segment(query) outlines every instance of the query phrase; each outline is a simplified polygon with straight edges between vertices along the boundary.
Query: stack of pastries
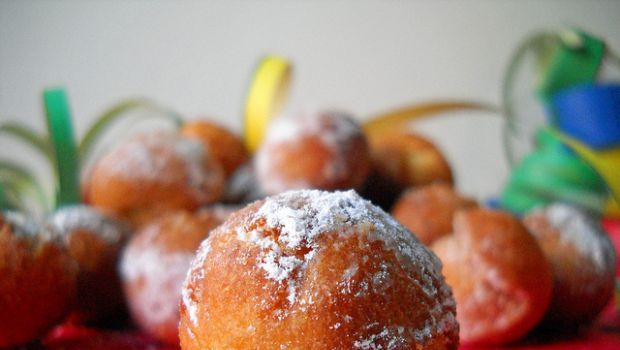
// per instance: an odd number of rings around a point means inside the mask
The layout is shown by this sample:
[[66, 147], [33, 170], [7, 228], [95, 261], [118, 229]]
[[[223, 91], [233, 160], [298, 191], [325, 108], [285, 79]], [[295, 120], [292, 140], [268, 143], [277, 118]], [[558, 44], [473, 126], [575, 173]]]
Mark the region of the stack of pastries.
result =
[[0, 325], [0, 347], [16, 346], [38, 340], [52, 327], [62, 321], [98, 326], [109, 324], [128, 312], [134, 325], [161, 342], [186, 349], [455, 349], [461, 344], [499, 345], [519, 340], [535, 328], [574, 329], [591, 323], [612, 296], [616, 257], [613, 246], [594, 218], [576, 208], [561, 204], [535, 210], [521, 220], [505, 212], [485, 208], [455, 190], [453, 173], [445, 156], [430, 140], [409, 131], [367, 136], [354, 117], [345, 112], [329, 110], [281, 117], [272, 123], [260, 148], [252, 157], [235, 134], [209, 121], [188, 122], [177, 132], [153, 132], [137, 135], [114, 146], [87, 170], [82, 186], [86, 206], [65, 207], [39, 226], [11, 212], [0, 217], [0, 273], [0, 307]]

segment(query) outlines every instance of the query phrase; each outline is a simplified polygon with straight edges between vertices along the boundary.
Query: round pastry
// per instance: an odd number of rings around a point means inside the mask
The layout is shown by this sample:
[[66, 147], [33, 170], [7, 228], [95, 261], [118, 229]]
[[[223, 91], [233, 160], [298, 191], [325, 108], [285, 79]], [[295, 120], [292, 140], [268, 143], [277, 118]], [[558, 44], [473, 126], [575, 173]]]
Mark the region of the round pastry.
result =
[[359, 126], [349, 115], [338, 112], [322, 112], [315, 114], [276, 119], [270, 126], [265, 138], [255, 157], [255, 164], [259, 185], [266, 194], [274, 194], [293, 189], [315, 188], [328, 190], [357, 188], [361, 186], [367, 177], [370, 167], [370, 158], [365, 138]]
[[160, 340], [169, 344], [179, 344], [178, 327], [179, 319], [178, 306], [181, 299], [181, 287], [197, 248], [213, 228], [221, 222], [216, 213], [210, 210], [202, 210], [194, 214], [187, 212], [170, 212], [154, 222], [145, 226], [133, 236], [124, 251], [120, 267], [122, 275], [124, 288], [132, 317], [138, 326]]
[[506, 213], [485, 209], [470, 209], [457, 212], [454, 221], [454, 233], [439, 239], [433, 244], [432, 248], [443, 262], [443, 271], [447, 282], [452, 288], [457, 304], [457, 318], [461, 327], [460, 340], [466, 344], [503, 344], [519, 339], [530, 331], [542, 318], [549, 304], [552, 290], [552, 278], [550, 266], [536, 241], [519, 220]]
[[168, 210], [182, 209], [193, 210], [203, 205], [217, 201], [223, 193], [224, 177], [220, 165], [213, 159], [200, 142], [181, 137], [175, 134], [162, 132], [155, 132], [138, 135], [119, 145], [96, 162], [89, 174], [86, 190], [87, 201], [103, 211], [128, 220], [137, 227]]
[[15, 213], [0, 214], [0, 348], [9, 348], [38, 339], [68, 313], [75, 297], [77, 267], [75, 261], [48, 235], [35, 225], [31, 224]]
[[597, 220], [588, 214], [574, 207], [559, 203], [531, 211], [524, 218], [524, 223], [538, 241], [551, 265], [554, 278], [554, 289], [551, 304], [544, 318], [543, 327], [568, 330], [592, 321], [608, 303], [613, 294], [616, 262], [615, 250], [611, 241]]
[[210, 152], [215, 160], [219, 162], [224, 171], [226, 178], [230, 177], [236, 169], [248, 160], [248, 153], [242, 141], [235, 135], [228, 130], [214, 123], [204, 120], [186, 122], [180, 130], [182, 136], [195, 139], [201, 142]]
[[372, 134], [368, 140], [372, 156], [373, 168], [381, 174], [405, 188], [429, 184], [435, 182], [443, 182], [452, 184], [453, 180], [451, 167], [439, 149], [430, 141], [417, 134], [401, 132], [392, 132], [390, 133]]
[[452, 232], [452, 228], [453, 218], [457, 210], [467, 208], [476, 207], [477, 203], [471, 199], [463, 197], [454, 191], [450, 185], [443, 183], [437, 183], [417, 188], [413, 188], [403, 193], [394, 206], [391, 212], [395, 219], [416, 235], [417, 238], [424, 244], [429, 245], [437, 239]]
[[184, 284], [179, 333], [183, 350], [206, 349], [301, 349], [305, 348], [338, 349], [456, 349], [458, 342], [458, 325], [455, 318], [455, 303], [441, 273], [441, 264], [437, 257], [387, 214], [360, 197], [353, 191], [332, 193], [315, 190], [301, 190], [288, 192], [256, 202], [233, 214], [202, 243]]
[[78, 264], [77, 284], [77, 303], [74, 311], [70, 317], [72, 321], [81, 322], [92, 322], [108, 320], [121, 315], [124, 309], [124, 299], [117, 269], [117, 265], [122, 247], [130, 232], [125, 225], [102, 214], [90, 206], [80, 205], [60, 208], [49, 219], [46, 226], [57, 238], [62, 243], [69, 254]]

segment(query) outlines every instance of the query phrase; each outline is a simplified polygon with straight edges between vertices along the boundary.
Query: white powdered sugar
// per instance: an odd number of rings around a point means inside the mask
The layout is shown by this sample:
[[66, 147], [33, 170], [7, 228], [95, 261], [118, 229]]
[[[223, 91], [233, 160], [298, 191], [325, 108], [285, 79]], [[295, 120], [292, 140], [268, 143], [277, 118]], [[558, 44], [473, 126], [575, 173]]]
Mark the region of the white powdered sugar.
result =
[[356, 122], [347, 113], [335, 111], [324, 111], [326, 112], [302, 113], [294, 117], [283, 117], [275, 120], [269, 127], [265, 142], [276, 143], [296, 140], [305, 135], [318, 135], [323, 143], [332, 147], [336, 147], [362, 132]]
[[0, 213], [11, 227], [13, 234], [23, 236], [30, 237], [34, 237], [41, 233], [42, 229], [33, 219], [26, 215], [20, 212], [12, 211], [8, 211]]
[[206, 202], [210, 201], [212, 194], [204, 189], [213, 189], [222, 186], [224, 174], [220, 164], [212, 159], [206, 145], [196, 140], [188, 138], [179, 138], [175, 145], [176, 152], [184, 161], [186, 169], [187, 182], [190, 188], [194, 189], [194, 192], [201, 202]]
[[211, 250], [210, 237], [203, 241], [197, 251], [197, 253], [190, 263], [191, 268], [187, 272], [182, 290], [182, 302], [190, 318], [191, 323], [196, 327], [198, 326], [198, 303], [195, 299], [193, 290], [190, 286], [191, 283], [196, 286], [203, 277], [204, 276], [203, 265]]
[[169, 133], [157, 132], [159, 133], [150, 133], [140, 134], [116, 146], [114, 149], [101, 159], [105, 168], [115, 175], [125, 177], [145, 179], [158, 179], [165, 182], [170, 179], [165, 175], [165, 171], [168, 165], [168, 160], [163, 157], [156, 156], [159, 150], [169, 146], [173, 149], [174, 136]]
[[171, 168], [174, 164], [170, 155], [181, 161], [185, 170], [180, 173], [184, 176], [187, 187], [193, 190], [193, 194], [202, 202], [209, 201], [212, 195], [207, 189], [212, 189], [220, 186], [223, 181], [223, 171], [218, 163], [209, 160], [208, 153], [204, 145], [195, 139], [184, 138], [172, 133], [164, 132], [156, 132], [140, 134], [114, 148], [106, 157], [101, 159], [102, 166], [116, 176], [156, 182], [166, 184], [175, 184], [179, 181], [178, 176], [179, 172]]
[[287, 190], [311, 188], [312, 184], [307, 179], [301, 178], [293, 179], [285, 178], [279, 173], [277, 163], [278, 148], [286, 147], [308, 136], [318, 137], [323, 146], [331, 152], [332, 161], [325, 161], [321, 170], [321, 175], [326, 179], [335, 181], [349, 176], [345, 160], [349, 153], [351, 141], [362, 135], [361, 129], [353, 119], [345, 113], [329, 111], [328, 112], [303, 114], [296, 117], [283, 117], [276, 120], [270, 125], [262, 147], [257, 153], [255, 159], [256, 172], [266, 193], [280, 193]]
[[[404, 327], [385, 327], [378, 332], [372, 334], [366, 338], [354, 341], [353, 345], [354, 349], [367, 350], [390, 350], [401, 349], [407, 345], [407, 341]], [[371, 328], [379, 325], [377, 323], [367, 326]], [[385, 347], [378, 344], [379, 343], [386, 343]]]
[[125, 250], [120, 269], [123, 279], [127, 281], [141, 281], [140, 293], [138, 298], [131, 304], [132, 309], [137, 309], [141, 315], [148, 315], [148, 322], [154, 324], [165, 322], [178, 317], [178, 302], [181, 298], [181, 288], [194, 255], [189, 252], [182, 252], [166, 253], [154, 246], [149, 247], [129, 247]]
[[612, 244], [597, 219], [588, 213], [566, 204], [556, 203], [543, 208], [537, 209], [533, 212], [543, 213], [551, 225], [560, 232], [560, 239], [565, 242], [572, 244], [578, 249], [580, 253], [587, 257], [594, 263], [596, 268], [602, 272], [606, 272], [610, 269], [615, 268], [615, 252]]
[[[280, 283], [286, 281], [288, 295], [287, 300], [292, 305], [297, 302], [304, 303], [296, 294], [299, 281], [309, 263], [315, 256], [319, 248], [318, 237], [324, 234], [335, 233], [346, 235], [353, 234], [366, 234], [369, 241], [382, 241], [388, 249], [392, 250], [403, 267], [422, 271], [420, 284], [424, 292], [433, 297], [440, 293], [450, 293], [445, 290], [436, 290], [433, 281], [439, 279], [441, 267], [439, 260], [427, 250], [407, 231], [390, 216], [359, 196], [353, 190], [344, 192], [329, 192], [314, 190], [290, 191], [267, 199], [253, 216], [252, 220], [264, 220], [264, 227], [245, 234], [238, 232], [237, 237], [248, 242], [253, 242], [263, 248], [256, 264], [265, 271], [265, 276]], [[431, 336], [431, 329], [455, 324], [454, 315], [444, 315], [444, 308], [454, 307], [449, 297], [445, 304], [434, 305], [426, 328], [412, 331], [415, 337], [422, 341]], [[382, 293], [393, 283], [385, 265], [385, 268], [373, 275], [369, 284], [375, 293]], [[344, 271], [343, 280], [349, 279], [357, 273], [359, 267], [354, 264]], [[280, 229], [277, 239], [262, 233], [274, 228]], [[304, 249], [308, 250], [302, 257], [286, 254], [284, 250], [296, 252]], [[373, 344], [373, 339], [359, 340], [360, 348], [369, 348], [364, 344]], [[380, 339], [381, 331], [375, 339]]]
[[112, 219], [102, 214], [92, 207], [84, 205], [76, 205], [61, 208], [52, 214], [48, 220], [46, 227], [53, 233], [61, 237], [66, 241], [70, 237], [67, 235], [76, 230], [83, 230], [91, 233], [111, 244], [116, 244], [122, 242], [129, 234], [129, 228], [122, 223]]

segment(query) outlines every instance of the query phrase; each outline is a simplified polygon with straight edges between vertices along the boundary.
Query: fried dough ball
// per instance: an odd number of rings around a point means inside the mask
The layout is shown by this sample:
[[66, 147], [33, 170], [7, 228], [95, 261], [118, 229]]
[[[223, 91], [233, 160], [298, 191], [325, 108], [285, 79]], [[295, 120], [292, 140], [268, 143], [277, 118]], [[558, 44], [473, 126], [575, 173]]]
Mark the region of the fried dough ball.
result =
[[87, 201], [101, 210], [127, 220], [137, 227], [160, 215], [165, 211], [179, 209], [194, 210], [205, 204], [217, 201], [222, 195], [224, 184], [224, 177], [222, 169], [200, 142], [181, 137], [173, 133], [153, 132], [138, 135], [119, 145], [96, 162], [89, 175], [85, 192]]
[[448, 162], [441, 152], [432, 142], [417, 134], [401, 132], [387, 132], [379, 134], [372, 134], [368, 139], [372, 156], [373, 168], [381, 174], [399, 184], [404, 188], [429, 184], [435, 182], [453, 183], [452, 171]]
[[353, 191], [332, 193], [315, 190], [301, 190], [288, 192], [256, 202], [235, 213], [202, 243], [184, 284], [179, 334], [183, 350], [215, 349], [456, 349], [458, 342], [458, 325], [455, 318], [455, 303], [441, 273], [441, 264], [437, 257], [387, 214], [360, 197]]
[[611, 241], [597, 220], [590, 215], [574, 207], [559, 203], [531, 211], [522, 220], [538, 241], [551, 265], [554, 278], [554, 288], [551, 304], [544, 319], [543, 326], [547, 328], [570, 330], [590, 322], [601, 312], [613, 295], [616, 261], [615, 249]]
[[270, 125], [265, 138], [254, 159], [258, 181], [264, 193], [274, 194], [293, 189], [306, 189], [311, 188], [329, 190], [359, 188], [364, 182], [370, 170], [370, 158], [365, 137], [357, 123], [348, 114], [331, 111], [293, 117], [283, 117], [276, 120]]
[[220, 163], [224, 171], [226, 179], [230, 177], [238, 167], [246, 162], [248, 158], [248, 153], [241, 139], [225, 128], [212, 122], [202, 120], [186, 122], [180, 130], [182, 136], [195, 139], [203, 143], [210, 152], [215, 160]]
[[466, 344], [503, 344], [519, 339], [530, 331], [542, 318], [549, 304], [552, 290], [552, 280], [551, 269], [540, 247], [521, 222], [507, 213], [485, 209], [469, 209], [457, 213], [454, 222], [454, 234], [446, 236], [436, 241], [432, 247], [443, 263], [443, 271], [447, 282], [452, 288], [457, 304], [457, 318], [461, 327], [460, 340]]
[[170, 212], [154, 222], [145, 226], [131, 238], [124, 252], [120, 267], [125, 291], [132, 317], [138, 326], [160, 340], [169, 344], [178, 344], [178, 325], [179, 319], [178, 306], [181, 299], [181, 287], [197, 248], [208, 235], [211, 230], [221, 223], [218, 211], [202, 210], [196, 213], [182, 212]]
[[416, 235], [417, 238], [424, 244], [429, 245], [437, 239], [452, 232], [452, 225], [454, 216], [457, 210], [468, 208], [476, 207], [477, 203], [473, 200], [462, 196], [455, 192], [450, 185], [443, 183], [437, 183], [417, 188], [413, 188], [402, 194], [400, 199], [396, 203], [391, 212], [395, 219]]
[[14, 213], [0, 214], [0, 348], [9, 348], [36, 340], [42, 336], [68, 313], [75, 299], [77, 264], [45, 231]]
[[75, 309], [70, 318], [73, 322], [93, 322], [109, 320], [121, 315], [124, 310], [124, 299], [117, 267], [121, 249], [130, 232], [127, 226], [102, 214], [90, 206], [78, 205], [60, 208], [49, 219], [46, 226], [53, 235], [62, 243], [69, 254], [78, 263], [77, 286], [77, 303]]

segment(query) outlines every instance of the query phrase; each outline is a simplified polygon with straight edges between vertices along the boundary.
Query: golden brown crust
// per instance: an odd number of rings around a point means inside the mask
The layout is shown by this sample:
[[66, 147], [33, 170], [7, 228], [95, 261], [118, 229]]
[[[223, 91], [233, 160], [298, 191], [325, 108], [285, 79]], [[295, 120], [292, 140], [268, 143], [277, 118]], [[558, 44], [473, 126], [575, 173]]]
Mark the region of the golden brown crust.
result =
[[132, 237], [124, 252], [121, 267], [125, 292], [133, 319], [140, 327], [160, 340], [169, 344], [178, 344], [178, 305], [181, 298], [181, 286], [195, 252], [201, 241], [207, 237], [210, 231], [221, 222], [215, 212], [208, 210], [202, 210], [196, 213], [182, 212], [171, 212], [143, 228]]
[[[528, 213], [524, 218], [524, 223], [537, 240], [551, 265], [554, 278], [554, 286], [551, 304], [542, 323], [543, 327], [570, 331], [581, 325], [587, 324], [593, 320], [608, 303], [613, 294], [615, 275], [615, 257], [613, 245], [598, 223], [577, 209], [560, 204], [557, 204]], [[558, 222], [552, 222], [554, 216], [559, 218]]]
[[368, 139], [372, 156], [373, 166], [377, 171], [404, 187], [419, 186], [437, 182], [453, 183], [452, 171], [448, 162], [439, 149], [430, 141], [417, 134], [401, 132], [393, 132], [389, 133], [374, 134]]
[[223, 172], [219, 164], [213, 161], [200, 143], [168, 133], [152, 133], [139, 135], [115, 148], [96, 163], [90, 172], [85, 191], [87, 200], [94, 206], [105, 212], [129, 220], [136, 228], [169, 210], [179, 209], [194, 210], [202, 205], [211, 203], [219, 199], [223, 192], [224, 179]]
[[400, 199], [396, 203], [391, 212], [394, 217], [409, 230], [423, 243], [429, 245], [439, 238], [452, 232], [452, 225], [454, 216], [457, 210], [476, 207], [477, 203], [472, 199], [461, 196], [453, 190], [449, 184], [441, 183], [437, 183], [417, 188], [413, 188], [402, 194]]
[[63, 318], [69, 311], [75, 297], [77, 268], [75, 262], [58, 246], [39, 235], [30, 236], [15, 234], [12, 227], [5, 220], [0, 220], [0, 277], [0, 338], [0, 348], [8, 348], [29, 342], [39, 338], [50, 328]]
[[443, 262], [443, 270], [447, 282], [452, 288], [457, 304], [457, 318], [461, 326], [461, 341], [465, 343], [486, 344], [501, 344], [516, 340], [523, 336], [540, 321], [549, 304], [552, 286], [551, 270], [541, 250], [534, 239], [520, 222], [509, 214], [485, 209], [469, 209], [456, 214], [453, 235], [446, 236], [435, 242], [432, 247]]
[[204, 120], [188, 121], [183, 126], [180, 131], [182, 136], [196, 139], [203, 143], [212, 155], [215, 160], [218, 161], [224, 170], [226, 178], [230, 177], [238, 167], [247, 161], [248, 157], [248, 153], [241, 139], [225, 128], [212, 122]]
[[[266, 202], [257, 202], [232, 215], [227, 222], [216, 229], [201, 247], [184, 288], [184, 301], [181, 305], [180, 337], [182, 349], [278, 349], [282, 346], [290, 349], [313, 348], [338, 349], [455, 349], [458, 344], [458, 326], [454, 319], [454, 306], [448, 290], [438, 272], [438, 261], [401, 227], [396, 233], [390, 230], [400, 227], [383, 213], [375, 224], [371, 224], [376, 212], [360, 215], [367, 221], [357, 222], [355, 217], [342, 217], [351, 211], [341, 204], [324, 209], [336, 221], [343, 220], [344, 226], [335, 225], [325, 231], [319, 228], [316, 235], [310, 235], [291, 245], [299, 236], [289, 235], [288, 228], [271, 224], [272, 217], [262, 217]], [[323, 224], [312, 216], [311, 231]], [[399, 241], [398, 248], [382, 239]], [[301, 218], [296, 227], [304, 226]], [[414, 263], [411, 256], [421, 259]], [[373, 233], [384, 228], [385, 233]], [[427, 265], [419, 266], [423, 260]]]

